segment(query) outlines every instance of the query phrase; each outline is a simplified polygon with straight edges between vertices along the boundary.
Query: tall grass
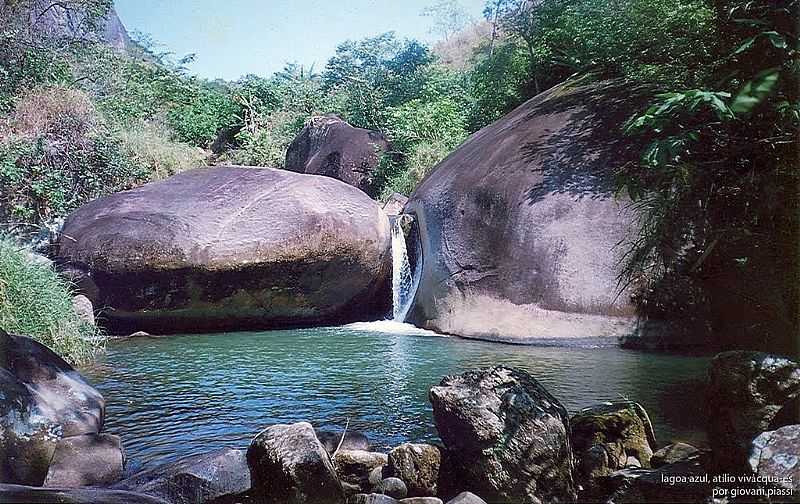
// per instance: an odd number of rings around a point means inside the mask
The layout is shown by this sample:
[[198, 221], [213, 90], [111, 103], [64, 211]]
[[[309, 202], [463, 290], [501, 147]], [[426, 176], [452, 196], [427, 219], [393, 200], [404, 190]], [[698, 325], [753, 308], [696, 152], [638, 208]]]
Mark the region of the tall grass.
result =
[[118, 132], [121, 143], [122, 153], [135, 165], [145, 170], [151, 180], [160, 180], [189, 169], [196, 168], [207, 164], [207, 154], [203, 149], [185, 143], [173, 141], [169, 138], [171, 134], [167, 127], [154, 121], [142, 121], [130, 125]]
[[80, 319], [73, 308], [70, 287], [65, 280], [61, 279], [51, 266], [36, 262], [10, 238], [0, 236], [0, 327], [8, 332], [30, 337], [44, 344], [70, 363], [76, 364], [89, 360], [104, 347], [105, 338], [96, 326]]

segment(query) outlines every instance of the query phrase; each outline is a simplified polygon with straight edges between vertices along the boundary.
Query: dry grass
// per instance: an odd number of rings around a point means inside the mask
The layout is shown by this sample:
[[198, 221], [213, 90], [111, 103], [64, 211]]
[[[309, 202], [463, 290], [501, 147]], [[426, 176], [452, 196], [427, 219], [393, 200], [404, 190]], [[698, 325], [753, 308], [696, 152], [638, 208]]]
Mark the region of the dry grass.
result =
[[210, 154], [203, 149], [186, 144], [170, 140], [170, 134], [166, 127], [153, 122], [141, 122], [119, 132], [119, 136], [122, 142], [122, 151], [127, 156], [138, 166], [144, 167], [152, 180], [160, 180], [186, 170], [206, 165]]

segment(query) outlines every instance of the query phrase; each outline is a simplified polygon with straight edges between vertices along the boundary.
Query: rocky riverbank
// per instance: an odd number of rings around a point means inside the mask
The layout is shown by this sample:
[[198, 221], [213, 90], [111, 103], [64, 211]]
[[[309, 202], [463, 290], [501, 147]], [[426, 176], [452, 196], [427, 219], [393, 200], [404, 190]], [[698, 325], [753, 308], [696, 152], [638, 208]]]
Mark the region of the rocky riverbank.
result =
[[320, 432], [307, 422], [266, 426], [254, 435], [247, 449], [222, 448], [130, 474], [121, 439], [103, 431], [104, 398], [73, 369], [43, 346], [25, 337], [3, 334], [2, 389], [19, 391], [0, 400], [1, 459], [0, 502], [51, 502], [232, 503], [236, 502], [422, 504], [605, 502], [710, 502], [711, 497], [728, 497], [715, 502], [754, 502], [753, 496], [770, 493], [771, 497], [757, 502], [794, 502], [798, 494], [800, 439], [800, 365], [784, 357], [754, 352], [728, 352], [715, 357], [709, 371], [709, 448], [698, 449], [682, 442], [661, 446], [654, 435], [649, 412], [633, 401], [608, 402], [570, 414], [531, 374], [508, 367], [493, 367], [445, 377], [428, 392], [441, 444], [406, 442], [383, 452], [374, 451], [366, 437], [355, 432]]

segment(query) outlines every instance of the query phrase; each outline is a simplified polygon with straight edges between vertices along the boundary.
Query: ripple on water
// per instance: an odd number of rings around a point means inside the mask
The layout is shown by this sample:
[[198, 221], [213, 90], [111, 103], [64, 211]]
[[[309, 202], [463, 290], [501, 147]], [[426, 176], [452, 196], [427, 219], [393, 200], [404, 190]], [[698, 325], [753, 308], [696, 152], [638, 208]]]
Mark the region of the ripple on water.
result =
[[379, 449], [405, 442], [437, 439], [426, 392], [444, 376], [469, 369], [501, 364], [523, 368], [532, 373], [572, 412], [600, 401], [625, 397], [642, 402], [649, 412], [661, 443], [676, 439], [702, 444], [702, 386], [707, 358], [642, 353], [614, 348], [564, 348], [503, 345], [445, 337], [406, 324], [377, 322], [329, 328], [130, 339], [109, 343], [106, 354], [82, 371], [107, 398], [106, 431], [121, 435], [128, 456], [146, 466], [224, 446], [243, 447], [266, 425], [284, 422], [309, 421], [319, 428], [342, 428], [349, 420], [350, 428], [365, 433]]

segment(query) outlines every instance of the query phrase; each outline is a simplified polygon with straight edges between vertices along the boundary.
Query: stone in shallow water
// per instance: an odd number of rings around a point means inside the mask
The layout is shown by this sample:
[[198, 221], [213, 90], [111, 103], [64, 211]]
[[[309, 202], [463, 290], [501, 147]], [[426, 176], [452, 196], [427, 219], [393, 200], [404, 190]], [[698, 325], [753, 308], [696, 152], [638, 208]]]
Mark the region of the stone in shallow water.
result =
[[441, 464], [441, 453], [438, 447], [427, 444], [404, 443], [389, 452], [388, 459], [389, 464], [387, 470], [389, 474], [402, 480], [406, 485], [409, 496], [415, 497], [436, 496], [439, 477], [439, 471]]
[[678, 442], [666, 446], [656, 451], [653, 455], [650, 460], [651, 467], [656, 468], [665, 465], [677, 462], [692, 456], [698, 454], [699, 450], [693, 446], [682, 442]]
[[388, 462], [387, 454], [357, 450], [339, 450], [332, 459], [336, 470], [337, 475], [342, 482], [354, 486], [360, 490], [353, 493], [361, 493], [373, 490], [370, 481], [370, 474], [373, 470], [383, 468]]
[[0, 484], [0, 502], [7, 504], [50, 504], [54, 503], [71, 504], [175, 504], [156, 497], [125, 491], [90, 488], [74, 489], [59, 489]]
[[576, 497], [572, 476], [572, 455], [567, 435], [568, 415], [566, 409], [531, 376], [523, 371], [500, 366], [443, 378], [440, 385], [432, 388], [429, 395], [438, 432], [445, 445], [453, 467], [453, 479], [461, 489], [468, 489], [491, 501], [527, 504], [570, 502]]
[[253, 439], [247, 451], [247, 461], [250, 468], [254, 497], [271, 502], [279, 502], [283, 504], [339, 504], [345, 500], [344, 493], [332, 462], [327, 452], [317, 438], [311, 425], [305, 422], [288, 425], [282, 424], [271, 426], [265, 429]]
[[251, 486], [250, 475], [244, 451], [224, 448], [212, 452], [191, 456], [140, 472], [114, 485], [114, 489], [125, 490], [157, 496], [176, 504], [200, 504], [210, 502], [223, 497], [239, 495], [249, 491]]
[[104, 434], [88, 434], [63, 438], [58, 442], [43, 486], [58, 488], [74, 488], [86, 486], [106, 486], [116, 482], [122, 478], [125, 459], [120, 438], [114, 435]]

